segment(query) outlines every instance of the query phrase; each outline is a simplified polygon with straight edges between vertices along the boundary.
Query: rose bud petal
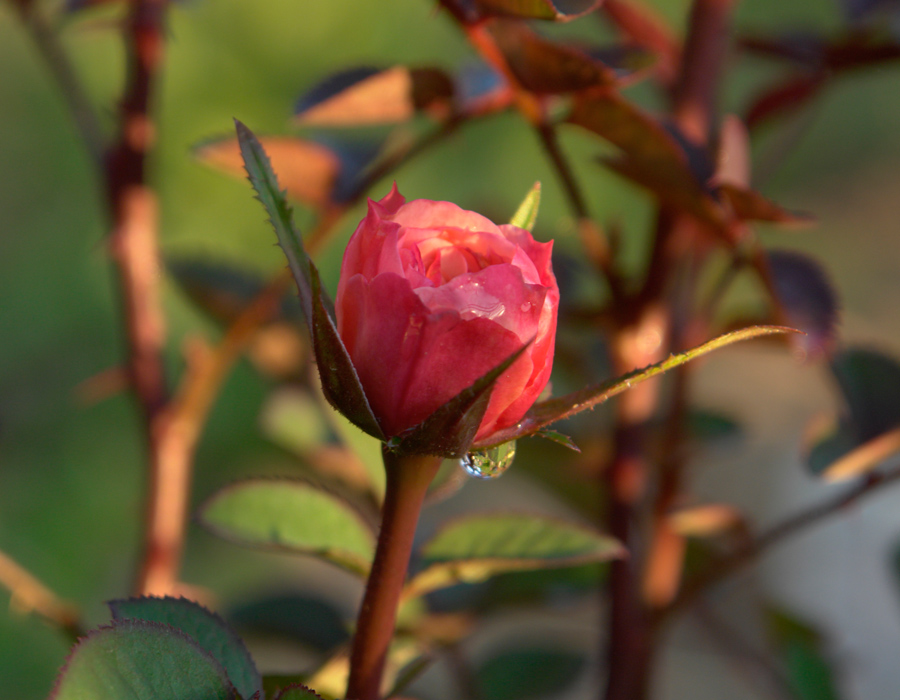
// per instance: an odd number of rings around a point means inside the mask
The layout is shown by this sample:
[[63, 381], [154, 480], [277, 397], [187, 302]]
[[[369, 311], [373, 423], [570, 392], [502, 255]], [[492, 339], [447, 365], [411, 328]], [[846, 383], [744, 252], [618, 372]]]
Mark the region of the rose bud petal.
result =
[[351, 238], [344, 255], [335, 308], [338, 331], [353, 362], [372, 409], [386, 436], [391, 437], [415, 426], [531, 340], [530, 346], [495, 383], [475, 440], [481, 440], [518, 422], [544, 389], [552, 368], [559, 293], [551, 265], [552, 242], [537, 243], [528, 231], [509, 225], [497, 226], [484, 217], [447, 202], [417, 200], [406, 203], [395, 187], [380, 202], [369, 201], [369, 211]]

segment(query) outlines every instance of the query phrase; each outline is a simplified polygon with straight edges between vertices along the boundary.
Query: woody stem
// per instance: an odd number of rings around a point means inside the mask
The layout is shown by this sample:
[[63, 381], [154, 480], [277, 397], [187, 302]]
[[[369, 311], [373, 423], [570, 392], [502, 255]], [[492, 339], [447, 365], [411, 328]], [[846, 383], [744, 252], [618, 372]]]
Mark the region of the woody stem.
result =
[[405, 581], [417, 523], [427, 489], [440, 467], [441, 458], [432, 456], [399, 456], [384, 448], [383, 455], [387, 479], [381, 526], [375, 555], [358, 618], [352, 649], [346, 699], [351, 700], [378, 700], [383, 672], [389, 646], [393, 636], [399, 601]]

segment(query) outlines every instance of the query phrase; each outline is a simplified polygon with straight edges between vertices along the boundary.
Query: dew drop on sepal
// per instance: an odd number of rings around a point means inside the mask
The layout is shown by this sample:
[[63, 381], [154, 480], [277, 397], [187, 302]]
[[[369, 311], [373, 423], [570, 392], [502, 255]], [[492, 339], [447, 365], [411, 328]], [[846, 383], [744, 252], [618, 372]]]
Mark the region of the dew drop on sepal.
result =
[[468, 453], [461, 461], [462, 468], [470, 475], [477, 478], [488, 479], [499, 477], [510, 467], [515, 457], [516, 447], [514, 440], [486, 450]]

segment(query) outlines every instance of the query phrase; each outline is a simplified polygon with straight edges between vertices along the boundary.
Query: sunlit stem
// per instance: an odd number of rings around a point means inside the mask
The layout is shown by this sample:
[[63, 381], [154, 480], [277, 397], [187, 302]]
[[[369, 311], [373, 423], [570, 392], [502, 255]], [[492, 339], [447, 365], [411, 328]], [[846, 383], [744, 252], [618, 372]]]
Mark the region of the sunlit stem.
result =
[[381, 527], [376, 552], [359, 615], [352, 649], [347, 694], [347, 700], [378, 700], [385, 662], [394, 631], [399, 601], [406, 577], [415, 531], [426, 492], [441, 464], [441, 458], [432, 456], [398, 456], [385, 448], [383, 454], [387, 480]]

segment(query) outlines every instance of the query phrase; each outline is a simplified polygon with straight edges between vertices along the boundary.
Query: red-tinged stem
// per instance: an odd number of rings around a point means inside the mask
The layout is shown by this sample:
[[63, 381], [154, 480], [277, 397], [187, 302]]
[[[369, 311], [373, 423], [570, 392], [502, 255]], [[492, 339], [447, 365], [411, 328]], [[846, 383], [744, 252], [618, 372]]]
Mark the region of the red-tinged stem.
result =
[[718, 559], [685, 583], [684, 587], [666, 608], [658, 611], [653, 624], [658, 625], [669, 620], [677, 613], [687, 609], [714, 586], [756, 560], [772, 548], [828, 518], [841, 512], [865, 498], [900, 480], [900, 468], [885, 472], [873, 472], [841, 493], [822, 502], [795, 513], [750, 540], [734, 551]]
[[430, 456], [398, 456], [385, 449], [383, 453], [387, 479], [381, 526], [375, 556], [359, 614], [351, 655], [346, 700], [378, 700], [383, 672], [389, 646], [393, 637], [398, 606], [405, 581], [416, 528], [427, 489], [440, 467], [441, 458]]
[[[671, 541], [663, 549], [651, 539], [662, 532], [654, 521], [660, 513], [647, 512], [644, 479], [649, 477], [646, 419], [656, 403], [656, 396], [648, 397], [647, 413], [628, 409], [639, 398], [627, 392], [621, 399], [617, 419], [615, 454], [606, 477], [609, 491], [608, 522], [610, 533], [625, 543], [631, 553], [630, 561], [613, 563], [610, 571], [609, 588], [610, 621], [607, 654], [609, 677], [605, 694], [605, 700], [642, 700], [648, 693], [656, 642], [652, 611], [642, 596], [641, 576], [650, 556], [677, 554]], [[712, 132], [720, 75], [728, 43], [731, 13], [736, 0], [694, 0], [678, 77], [672, 93], [672, 107], [675, 120], [686, 136], [699, 144], [708, 144]], [[637, 327], [638, 333], [655, 308], [659, 316], [655, 333], [672, 343], [673, 302], [663, 302], [681, 263], [679, 252], [693, 236], [693, 221], [678, 212], [662, 205], [659, 210], [653, 248], [644, 285], [636, 300], [635, 308], [624, 317], [617, 334], [617, 370], [627, 370], [636, 365], [638, 345], [622, 343]], [[681, 464], [672, 462], [663, 482], [663, 500], [653, 505], [662, 508], [674, 497], [679, 485]], [[644, 530], [648, 516], [652, 524], [649, 543]], [[666, 577], [674, 575], [674, 566], [667, 566]], [[672, 440], [670, 446], [678, 450], [677, 440]]]
[[724, 60], [730, 40], [732, 13], [737, 0], [696, 0], [693, 5], [682, 63], [682, 68], [673, 96], [675, 118], [684, 133], [699, 143], [708, 142], [716, 107], [716, 102]]
[[124, 34], [128, 63], [125, 89], [120, 108], [118, 139], [106, 158], [105, 182], [113, 228], [110, 240], [111, 253], [117, 269], [127, 336], [129, 378], [143, 414], [148, 443], [148, 485], [144, 551], [137, 589], [142, 593], [169, 593], [176, 583], [181, 556], [190, 477], [190, 461], [172, 459], [167, 414], [168, 391], [163, 360], [165, 340], [164, 319], [159, 296], [160, 265], [158, 243], [158, 206], [155, 192], [146, 182], [147, 157], [154, 140], [154, 126], [151, 114], [151, 102], [162, 60], [164, 45], [164, 20], [167, 0], [132, 0]]

